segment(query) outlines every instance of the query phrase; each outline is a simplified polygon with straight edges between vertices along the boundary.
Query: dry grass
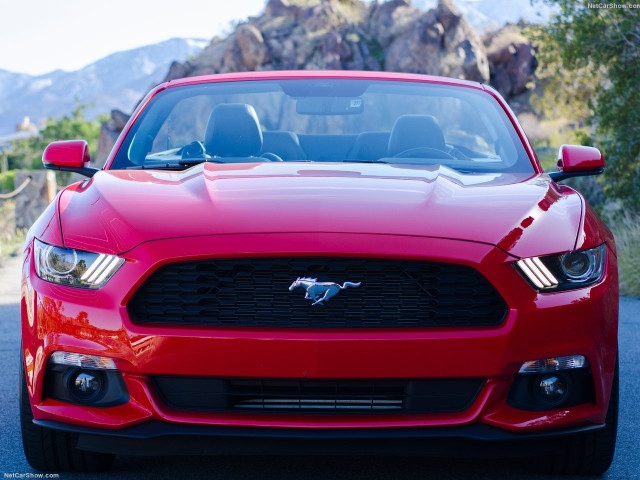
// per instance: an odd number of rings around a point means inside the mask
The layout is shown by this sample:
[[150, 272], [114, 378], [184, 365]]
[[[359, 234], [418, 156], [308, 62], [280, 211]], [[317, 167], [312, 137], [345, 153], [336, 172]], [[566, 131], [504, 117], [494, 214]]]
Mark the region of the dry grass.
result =
[[3, 256], [10, 256], [21, 255], [22, 251], [26, 238], [27, 229], [16, 229], [11, 236], [7, 238], [3, 238], [1, 242], [0, 260], [0, 264], [1, 264]]
[[5, 201], [0, 203], [0, 263], [3, 256], [12, 256], [20, 253], [26, 237], [26, 230], [15, 228], [15, 220], [14, 215], [15, 201]]
[[618, 254], [618, 264], [620, 287], [621, 294], [631, 296], [640, 297], [640, 217], [633, 217], [628, 215], [614, 222], [611, 226], [616, 239], [616, 246]]

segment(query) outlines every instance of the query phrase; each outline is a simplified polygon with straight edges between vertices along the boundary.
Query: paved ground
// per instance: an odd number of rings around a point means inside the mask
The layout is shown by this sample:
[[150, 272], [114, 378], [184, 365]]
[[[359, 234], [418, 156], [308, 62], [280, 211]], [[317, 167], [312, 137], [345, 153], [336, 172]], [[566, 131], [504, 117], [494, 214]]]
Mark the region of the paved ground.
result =
[[[472, 479], [479, 480], [512, 479], [524, 480], [565, 478], [535, 475], [528, 472], [521, 461], [468, 460], [357, 457], [340, 458], [330, 457], [214, 457], [118, 457], [112, 471], [99, 475], [61, 474], [60, 478], [142, 479], [159, 478], [264, 479], [302, 479], [306, 480], [349, 479]], [[18, 422], [17, 387], [17, 362], [19, 343], [19, 328], [18, 287], [20, 263], [19, 259], [5, 259], [0, 268], [0, 363], [4, 370], [0, 378], [0, 476], [7, 478], [6, 474], [35, 472], [27, 465], [23, 455]], [[640, 401], [640, 299], [622, 298], [621, 303], [620, 334], [621, 398], [620, 426], [616, 456], [612, 467], [603, 478], [626, 480], [640, 478], [640, 416], [637, 409]], [[21, 478], [38, 478], [26, 476]]]

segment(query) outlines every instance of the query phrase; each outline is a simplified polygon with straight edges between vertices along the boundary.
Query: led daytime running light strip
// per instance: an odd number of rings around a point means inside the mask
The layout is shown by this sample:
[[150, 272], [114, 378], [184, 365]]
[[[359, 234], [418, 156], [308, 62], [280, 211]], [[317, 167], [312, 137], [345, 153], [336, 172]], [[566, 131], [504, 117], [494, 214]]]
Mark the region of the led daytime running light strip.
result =
[[541, 261], [538, 257], [520, 259], [517, 263], [518, 267], [524, 272], [529, 280], [537, 287], [540, 289], [554, 287], [560, 284], [556, 278]]
[[113, 255], [100, 254], [96, 260], [84, 273], [80, 279], [90, 284], [98, 285], [104, 281], [108, 276], [114, 272], [117, 267], [121, 264], [122, 259]]

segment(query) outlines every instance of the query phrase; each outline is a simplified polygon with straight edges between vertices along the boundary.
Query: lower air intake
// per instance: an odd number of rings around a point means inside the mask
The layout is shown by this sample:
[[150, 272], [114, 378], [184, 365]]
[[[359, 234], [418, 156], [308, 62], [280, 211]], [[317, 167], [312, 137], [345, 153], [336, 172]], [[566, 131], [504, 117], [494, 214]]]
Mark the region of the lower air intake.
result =
[[455, 412], [465, 410], [473, 403], [484, 383], [484, 379], [357, 380], [289, 380], [267, 379], [228, 379], [201, 377], [184, 377], [154, 376], [152, 380], [161, 397], [170, 408], [191, 410], [246, 411], [308, 413], [330, 412], [353, 413], [391, 413], [396, 412], [417, 413]]

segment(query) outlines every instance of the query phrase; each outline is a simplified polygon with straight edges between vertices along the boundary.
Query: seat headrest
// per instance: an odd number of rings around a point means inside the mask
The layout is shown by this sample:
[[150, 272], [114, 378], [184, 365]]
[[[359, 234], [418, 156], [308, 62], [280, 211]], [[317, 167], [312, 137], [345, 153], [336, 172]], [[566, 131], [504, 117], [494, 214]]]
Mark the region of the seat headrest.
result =
[[206, 150], [208, 154], [224, 157], [232, 157], [255, 156], [262, 150], [263, 138], [256, 112], [251, 105], [238, 103], [234, 104], [218, 104], [213, 110], [207, 123], [204, 144]]
[[406, 150], [423, 147], [434, 148], [440, 150], [446, 151], [445, 140], [441, 129], [435, 117], [428, 115], [423, 115], [407, 114], [397, 118], [390, 135], [388, 147], [388, 155], [392, 157]]
[[371, 160], [375, 160], [387, 156], [388, 144], [390, 136], [390, 132], [362, 132], [357, 137], [350, 151], [347, 156], [348, 159]]
[[286, 131], [265, 131], [263, 134], [263, 148], [262, 152], [271, 152], [277, 154], [284, 160], [306, 160], [306, 155], [300, 144], [298, 137], [294, 132]]

